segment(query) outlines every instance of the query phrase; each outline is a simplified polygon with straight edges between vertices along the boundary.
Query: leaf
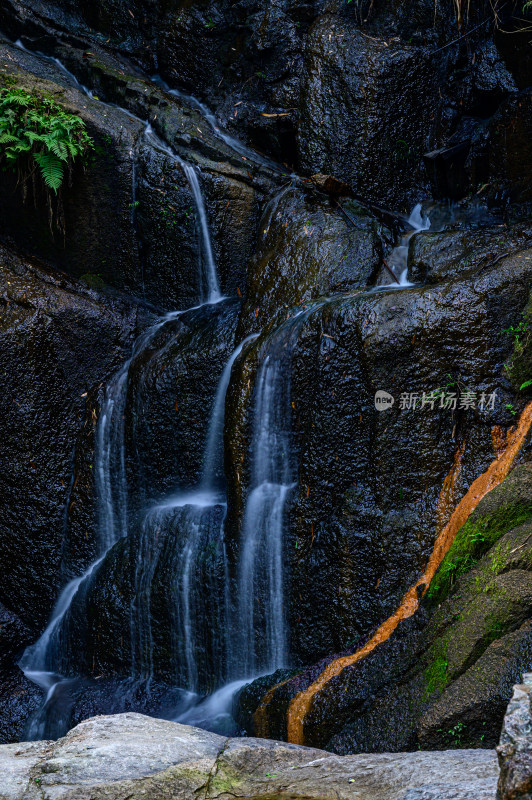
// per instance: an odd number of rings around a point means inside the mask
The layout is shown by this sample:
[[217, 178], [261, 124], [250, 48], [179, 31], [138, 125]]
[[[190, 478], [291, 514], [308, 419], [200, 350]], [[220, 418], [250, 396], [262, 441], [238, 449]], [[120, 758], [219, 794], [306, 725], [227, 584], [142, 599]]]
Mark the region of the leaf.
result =
[[520, 386], [520, 390], [522, 390], [532, 385], [532, 379], [526, 381]]
[[60, 159], [56, 156], [50, 153], [34, 153], [34, 158], [40, 167], [42, 176], [47, 186], [56, 192], [62, 183], [64, 166]]

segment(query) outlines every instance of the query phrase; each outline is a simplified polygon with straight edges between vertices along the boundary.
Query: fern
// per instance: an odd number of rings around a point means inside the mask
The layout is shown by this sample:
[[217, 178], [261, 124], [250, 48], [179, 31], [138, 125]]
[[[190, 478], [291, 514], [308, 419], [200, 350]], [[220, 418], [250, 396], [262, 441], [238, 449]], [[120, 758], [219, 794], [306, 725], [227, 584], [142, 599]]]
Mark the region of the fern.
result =
[[0, 161], [15, 169], [22, 168], [23, 172], [31, 173], [36, 163], [46, 187], [57, 193], [62, 183], [66, 168], [79, 156], [85, 155], [95, 145], [86, 130], [85, 124], [80, 117], [68, 113], [48, 97], [32, 95], [21, 89], [7, 88], [0, 90]]
[[59, 188], [63, 180], [64, 166], [60, 158], [53, 154], [47, 153], [34, 153], [33, 157], [41, 169], [42, 176], [47, 186], [55, 191]]

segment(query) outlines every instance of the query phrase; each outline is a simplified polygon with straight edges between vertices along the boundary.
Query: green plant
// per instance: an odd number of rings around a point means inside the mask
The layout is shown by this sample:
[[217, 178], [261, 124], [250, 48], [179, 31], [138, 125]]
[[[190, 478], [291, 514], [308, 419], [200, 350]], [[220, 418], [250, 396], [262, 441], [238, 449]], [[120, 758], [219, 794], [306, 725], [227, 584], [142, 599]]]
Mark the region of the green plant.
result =
[[532, 386], [532, 379], [530, 379], [532, 368], [532, 334], [531, 315], [532, 310], [530, 300], [522, 313], [522, 319], [516, 324], [504, 329], [503, 332], [513, 340], [513, 350], [511, 355], [505, 366], [505, 371], [515, 390], [523, 391]]
[[462, 736], [464, 732], [465, 727], [465, 723], [459, 721], [457, 724], [448, 730], [448, 734], [451, 740], [456, 746], [456, 747], [460, 748], [462, 744]]
[[448, 661], [444, 654], [440, 654], [434, 660], [424, 672], [424, 677], [426, 685], [425, 692], [425, 697], [427, 698], [431, 696], [434, 692], [443, 690], [448, 682]]
[[[482, 557], [501, 537], [506, 532], [529, 520], [532, 515], [532, 507], [520, 504], [516, 505], [503, 505], [494, 513], [474, 521], [468, 520], [458, 532], [452, 545], [443, 560], [438, 571], [432, 581], [427, 594], [428, 600], [435, 605], [442, 602], [449, 593], [459, 576], [468, 572], [474, 567]], [[494, 572], [500, 568], [500, 561], [506, 554], [497, 549], [495, 558], [491, 563]]]
[[88, 134], [83, 120], [77, 116], [66, 112], [49, 97], [33, 95], [19, 88], [2, 88], [0, 92], [0, 160], [5, 163], [5, 168], [20, 169], [23, 179], [31, 176], [37, 167], [48, 189], [57, 192], [63, 181], [65, 170], [78, 156], [82, 156], [93, 147], [93, 140]]

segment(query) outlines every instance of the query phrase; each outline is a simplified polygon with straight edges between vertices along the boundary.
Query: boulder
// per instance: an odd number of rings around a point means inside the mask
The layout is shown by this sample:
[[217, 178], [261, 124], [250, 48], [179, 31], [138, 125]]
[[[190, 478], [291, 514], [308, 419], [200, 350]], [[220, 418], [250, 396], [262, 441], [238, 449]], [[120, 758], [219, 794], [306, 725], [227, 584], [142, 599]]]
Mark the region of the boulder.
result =
[[529, 248], [532, 241], [532, 227], [527, 224], [518, 224], [511, 226], [500, 223], [489, 227], [452, 226], [447, 230], [438, 232], [420, 232], [413, 237], [408, 259], [409, 281], [433, 284], [446, 279], [473, 274], [479, 267], [486, 269], [493, 263], [497, 263], [510, 253]]
[[380, 265], [382, 250], [379, 225], [375, 218], [355, 203], [344, 201], [342, 208], [320, 197], [295, 187], [288, 187], [272, 198], [265, 208], [260, 223], [260, 231], [255, 253], [248, 266], [245, 296], [237, 335], [239, 339], [253, 331], [262, 329], [281, 312], [319, 297], [361, 288], [370, 285]]
[[365, 755], [340, 757], [317, 750], [257, 739], [234, 739], [218, 736], [199, 729], [131, 713], [107, 717], [96, 717], [82, 723], [57, 742], [34, 742], [0, 747], [0, 763], [3, 779], [0, 797], [4, 800], [36, 800], [40, 798], [79, 800], [139, 800], [149, 796], [151, 800], [188, 800], [193, 796], [205, 800], [254, 799], [274, 796], [280, 800], [349, 800], [360, 795], [367, 800], [403, 800], [420, 796], [425, 800], [493, 800], [498, 773], [495, 753], [491, 751]]
[[43, 691], [29, 680], [17, 666], [0, 669], [0, 743], [7, 744], [24, 740], [28, 719], [37, 712], [43, 701]]
[[300, 168], [305, 172], [330, 174], [352, 186], [356, 194], [389, 207], [406, 210], [424, 182], [421, 158], [433, 125], [434, 109], [439, 106], [438, 58], [431, 56], [430, 48], [405, 44], [401, 41], [366, 35], [355, 22], [333, 15], [323, 15], [311, 27], [305, 41], [301, 87], [302, 105], [299, 125], [298, 152]]
[[[493, 464], [526, 399], [510, 388], [504, 369], [513, 343], [504, 333], [527, 305], [532, 263], [530, 250], [523, 250], [465, 278], [401, 292], [370, 292], [309, 306], [291, 355], [291, 418], [294, 453], [299, 465], [298, 485], [287, 515], [286, 553], [291, 565], [284, 589], [289, 618], [291, 664], [314, 665], [277, 688], [268, 699], [264, 732], [276, 738], [286, 737], [286, 709], [292, 697], [313, 682], [336, 654], [354, 653], [397, 608], [404, 594], [418, 579], [432, 551], [435, 536], [472, 483]], [[410, 749], [425, 740], [416, 726], [423, 710], [415, 699], [426, 697], [422, 674], [415, 670], [400, 702], [391, 691], [376, 722], [370, 697], [384, 691], [380, 680], [404, 683], [415, 638], [424, 626], [424, 611], [383, 647], [383, 662], [366, 659], [341, 674], [313, 700], [305, 728], [306, 743], [324, 747], [342, 728], [341, 719], [362, 717], [366, 721], [341, 752]], [[493, 686], [476, 689], [489, 725], [489, 740], [493, 746], [510, 689], [528, 654], [528, 576], [514, 575], [512, 585], [495, 588], [510, 606], [491, 611], [503, 615], [496, 639], [511, 634], [514, 638], [489, 652], [500, 662], [502, 673], [492, 668]], [[235, 372], [229, 428], [234, 453], [230, 467], [245, 475], [250, 463], [245, 449], [253, 400], [245, 391], [261, 347], [268, 348], [266, 333]], [[440, 403], [421, 407], [422, 392], [464, 393], [464, 386], [475, 387], [477, 401], [495, 391], [496, 402], [492, 409], [446, 411]], [[492, 642], [485, 627], [456, 675], [473, 665]], [[236, 536], [242, 500], [235, 477], [228, 512], [231, 535]], [[392, 393], [396, 403], [383, 413], [376, 410], [374, 400], [377, 389]], [[505, 534], [527, 520], [517, 516], [506, 522]], [[468, 600], [468, 615], [479, 614], [475, 592]], [[425, 747], [449, 746], [445, 739], [427, 739]], [[530, 441], [526, 438], [519, 458], [530, 459]], [[426, 662], [418, 661], [426, 671], [439, 654], [432, 650]], [[421, 398], [416, 409], [407, 407], [411, 392]], [[481, 745], [481, 730], [466, 740]], [[453, 463], [460, 452], [460, 469], [454, 474]], [[446, 710], [438, 726], [445, 733], [457, 723], [442, 728]], [[242, 698], [248, 720], [252, 705]], [[443, 490], [453, 474], [451, 494]], [[476, 641], [475, 627], [471, 621], [471, 643]], [[395, 725], [388, 724], [392, 713], [398, 718]], [[428, 696], [434, 704], [438, 693]], [[511, 657], [512, 640], [516, 658]]]
[[532, 691], [532, 677], [531, 673], [524, 673], [520, 684], [515, 686], [505, 717], [499, 745], [497, 749], [500, 771], [497, 794], [497, 800], [529, 800], [532, 795], [532, 707], [531, 703]]
[[30, 643], [32, 638], [32, 633], [29, 627], [23, 623], [21, 619], [2, 604], [0, 604], [0, 668], [11, 667], [21, 653], [24, 647]]
[[4, 569], [0, 599], [34, 633], [43, 628], [64, 578], [61, 567], [62, 543], [65, 526], [65, 511], [72, 483], [73, 456], [78, 434], [85, 420], [87, 392], [104, 380], [125, 358], [137, 333], [147, 323], [148, 315], [137, 306], [117, 296], [106, 295], [32, 260], [26, 259], [5, 248], [0, 248], [0, 301], [1, 307], [0, 336], [3, 364], [2, 390], [0, 395], [2, 452], [0, 475], [0, 497], [5, 510], [0, 525], [0, 557]]

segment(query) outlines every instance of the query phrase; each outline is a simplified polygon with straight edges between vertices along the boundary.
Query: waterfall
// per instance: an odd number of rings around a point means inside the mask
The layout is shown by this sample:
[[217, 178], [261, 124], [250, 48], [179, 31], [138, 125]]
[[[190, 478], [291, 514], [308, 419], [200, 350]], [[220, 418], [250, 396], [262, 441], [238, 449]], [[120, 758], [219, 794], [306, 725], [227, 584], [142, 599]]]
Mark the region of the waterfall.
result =
[[221, 299], [215, 261], [212, 248], [209, 226], [205, 206], [196, 168], [185, 161], [156, 136], [150, 124], [146, 122], [145, 137], [155, 149], [162, 151], [182, 169], [186, 177], [194, 197], [200, 230], [200, 260], [203, 265], [202, 298], [204, 302], [213, 303]]
[[[54, 671], [60, 659], [62, 624], [77, 594], [85, 588], [117, 541], [128, 534], [127, 481], [125, 463], [124, 416], [130, 367], [133, 361], [150, 343], [160, 328], [184, 312], [176, 311], [164, 316], [137, 339], [131, 356], [108, 383], [100, 412], [95, 438], [95, 492], [97, 512], [97, 557], [83, 574], [71, 580], [61, 591], [46, 629], [37, 642], [26, 649], [20, 661], [20, 666], [28, 677], [47, 692], [45, 707], [50, 705], [63, 677]], [[150, 126], [146, 123], [146, 137], [182, 167], [190, 186], [195, 201], [200, 233], [200, 279], [202, 304], [213, 304], [221, 300], [207, 217], [201, 189], [195, 169], [180, 158], [154, 136]], [[46, 715], [44, 709], [29, 724], [29, 738], [41, 738], [45, 735]], [[144, 579], [140, 568], [137, 581], [141, 589]], [[71, 74], [55, 59], [48, 59], [57, 63], [65, 73]], [[142, 643], [141, 650], [145, 652], [149, 644]], [[188, 562], [185, 558], [185, 567], [193, 555], [190, 551]]]
[[287, 666], [287, 641], [283, 586], [285, 576], [284, 561], [284, 532], [287, 503], [297, 482], [297, 471], [293, 456], [291, 408], [291, 359], [301, 328], [308, 317], [318, 306], [314, 305], [309, 309], [298, 312], [273, 332], [261, 348], [262, 359], [256, 374], [251, 449], [251, 480], [244, 511], [240, 540], [235, 615], [232, 626], [233, 641], [230, 655], [231, 675], [235, 678], [251, 678]]
[[[260, 166], [265, 167], [284, 176], [288, 174], [286, 170], [271, 159], [259, 153], [244, 145], [237, 139], [221, 129], [217, 123], [215, 115], [210, 111], [206, 105], [193, 96], [180, 91], [176, 89], [171, 89], [165, 81], [158, 75], [154, 75], [151, 80], [169, 94], [177, 98], [180, 102], [197, 110], [208, 124], [215, 135], [219, 139], [244, 160], [248, 160]], [[296, 177], [292, 175], [289, 177]]]
[[398, 245], [394, 247], [388, 258], [388, 262], [389, 266], [398, 277], [399, 283], [393, 283], [385, 288], [401, 288], [413, 285], [408, 281], [408, 258], [410, 245], [413, 235], [419, 232], [429, 230], [431, 226], [431, 222], [429, 217], [423, 215], [422, 206], [419, 202], [412, 211], [407, 221], [409, 229], [402, 237]]
[[[95, 434], [94, 472], [95, 476], [95, 503], [97, 510], [96, 543], [96, 557], [83, 574], [72, 579], [62, 590], [56, 603], [46, 629], [36, 643], [25, 649], [19, 664], [27, 677], [47, 692], [46, 703], [50, 702], [61, 680], [61, 676], [54, 671], [60, 661], [62, 624], [76, 595], [98, 569], [115, 543], [128, 532], [127, 494], [127, 483], [125, 463], [124, 414], [130, 365], [136, 356], [145, 349], [162, 326], [177, 316], [177, 312], [169, 314], [152, 326], [137, 339], [131, 356], [111, 379], [106, 387]], [[30, 724], [30, 738], [42, 738], [44, 734], [44, 720], [39, 714]]]
[[[218, 673], [218, 680], [222, 680], [226, 636], [225, 602], [226, 596], [225, 571], [226, 557], [223, 531], [226, 509], [223, 475], [223, 435], [225, 412], [225, 399], [233, 365], [244, 349], [257, 335], [251, 335], [241, 342], [227, 361], [220, 377], [211, 412], [204, 454], [202, 475], [197, 489], [167, 497], [147, 511], [142, 524], [135, 576], [135, 600], [131, 612], [133, 675], [145, 679], [153, 678], [152, 592], [154, 576], [161, 563], [165, 563], [175, 590], [172, 632], [172, 646], [176, 668], [174, 679], [178, 685], [198, 694], [201, 690], [197, 654], [207, 641], [217, 663], [210, 670]], [[211, 614], [206, 614], [204, 593], [219, 600], [218, 609], [213, 601]], [[224, 564], [221, 581], [216, 574], [218, 564]], [[211, 560], [198, 556], [211, 549]], [[219, 614], [219, 625], [213, 624], [212, 616]]]
[[[163, 152], [183, 170], [188, 182], [194, 198], [200, 231], [200, 263], [203, 268], [201, 274], [201, 301], [207, 303], [214, 303], [221, 299], [215, 260], [213, 252], [207, 215], [196, 168], [177, 155], [172, 149], [156, 136], [149, 122], [142, 120], [125, 108], [114, 106], [124, 113], [145, 125], [145, 137], [157, 149]], [[105, 105], [102, 101], [95, 97], [92, 91], [78, 81], [75, 75], [69, 71], [59, 59], [45, 54], [39, 51], [34, 52], [27, 49], [19, 38], [14, 44], [21, 50], [37, 56], [55, 65], [75, 86], [79, 90], [92, 100]], [[133, 161], [132, 172], [133, 190], [132, 194], [131, 221], [134, 222], [135, 210], [135, 165]], [[200, 108], [204, 111], [203, 106], [194, 100], [193, 105]], [[216, 127], [216, 130], [225, 141], [224, 135]], [[235, 140], [234, 145], [240, 144]]]
[[[182, 697], [175, 718], [191, 723], [213, 725], [228, 717], [233, 693], [251, 678], [287, 665], [287, 638], [284, 608], [284, 529], [287, 504], [298, 479], [292, 453], [290, 383], [292, 354], [302, 324], [314, 308], [291, 316], [261, 344], [253, 403], [250, 481], [242, 520], [236, 581], [231, 579], [224, 539], [224, 525], [227, 507], [223, 461], [223, 436], [226, 393], [235, 361], [256, 335], [246, 338], [233, 352], [222, 370], [211, 411], [205, 444], [202, 473], [196, 488], [168, 496], [146, 509], [140, 519], [129, 512], [124, 420], [132, 365], [152, 343], [161, 328], [184, 312], [179, 310], [163, 317], [137, 339], [130, 358], [106, 384], [95, 435], [96, 554], [93, 562], [83, 574], [72, 579], [61, 591], [47, 628], [38, 641], [24, 652], [20, 664], [27, 676], [47, 691], [45, 705], [30, 723], [29, 738], [45, 738], [54, 702], [63, 702], [71, 681], [53, 670], [69, 659], [65, 647], [70, 609], [89, 602], [91, 586], [110, 555], [133, 555], [129, 609], [131, 657], [129, 687], [147, 686], [158, 677], [157, 654], [160, 647], [156, 603], [165, 602], [171, 624], [163, 647], [171, 652], [173, 668], [172, 685], [182, 688], [187, 699], [184, 707]], [[198, 168], [186, 162], [155, 134], [149, 122], [144, 122], [144, 137], [151, 147], [162, 152], [183, 171], [194, 199], [199, 237], [199, 280], [201, 305], [212, 304], [222, 300]], [[272, 168], [272, 163], [252, 153], [219, 129], [213, 116], [199, 102], [186, 98], [202, 112], [218, 137], [244, 157]], [[93, 97], [58, 60], [47, 57], [86, 95]], [[132, 223], [134, 219], [135, 177], [133, 173]], [[68, 726], [67, 715], [60, 724]]]

